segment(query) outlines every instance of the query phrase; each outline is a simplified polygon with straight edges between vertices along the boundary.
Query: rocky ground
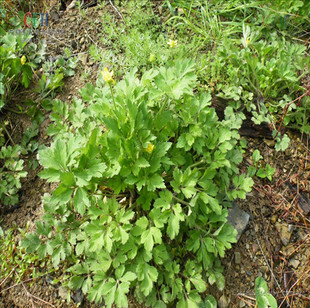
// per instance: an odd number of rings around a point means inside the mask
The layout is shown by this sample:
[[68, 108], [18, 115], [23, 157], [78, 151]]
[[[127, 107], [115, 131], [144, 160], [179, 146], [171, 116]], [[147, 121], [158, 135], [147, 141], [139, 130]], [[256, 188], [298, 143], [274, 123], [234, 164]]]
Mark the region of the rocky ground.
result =
[[[277, 169], [272, 181], [256, 178], [253, 190], [245, 201], [238, 201], [238, 206], [250, 215], [249, 221], [239, 240], [228, 253], [223, 261], [226, 284], [225, 291], [221, 293], [214, 289], [208, 290], [219, 300], [218, 304], [219, 308], [230, 307], [255, 307], [254, 280], [260, 275], [268, 282], [269, 290], [277, 298], [279, 307], [294, 307], [303, 308], [310, 307], [310, 222], [309, 218], [310, 206], [310, 161], [309, 148], [305, 137], [289, 131], [292, 142], [286, 152], [275, 152], [273, 141], [262, 138], [247, 138], [248, 145], [241, 168], [245, 170], [253, 164], [251, 156], [254, 149], [259, 149], [265, 162]], [[71, 49], [73, 54], [78, 56], [80, 62], [75, 76], [68, 78], [63, 89], [56, 98], [69, 102], [87, 82], [93, 82], [97, 79], [98, 63], [90, 58], [87, 51], [90, 44], [100, 45], [102, 34], [99, 25], [104, 14], [104, 10], [108, 10], [120, 18], [114, 8], [107, 2], [103, 9], [96, 6], [84, 9], [82, 13], [77, 10], [59, 13], [52, 0], [50, 4], [51, 26], [52, 32], [41, 32], [38, 39], [46, 39], [49, 57], [53, 58], [62, 53], [66, 47]], [[59, 285], [51, 283], [53, 277], [47, 276], [15, 285], [9, 278], [5, 281], [0, 279], [0, 307], [6, 308], [51, 307], [99, 307], [87, 302], [83, 295], [77, 292], [71, 294], [71, 303], [67, 303], [67, 290]], [[0, 218], [4, 227], [25, 227], [28, 221], [32, 223], [42, 215], [41, 195], [51, 190], [50, 185], [39, 179], [37, 170], [29, 173], [22, 188], [20, 207], [11, 213], [7, 213]], [[14, 115], [14, 127], [20, 127], [15, 133], [16, 138], [24, 131], [29, 123], [24, 117]], [[39, 143], [47, 143], [45, 130], [50, 120], [47, 113], [39, 133]], [[129, 307], [143, 307], [133, 301]]]

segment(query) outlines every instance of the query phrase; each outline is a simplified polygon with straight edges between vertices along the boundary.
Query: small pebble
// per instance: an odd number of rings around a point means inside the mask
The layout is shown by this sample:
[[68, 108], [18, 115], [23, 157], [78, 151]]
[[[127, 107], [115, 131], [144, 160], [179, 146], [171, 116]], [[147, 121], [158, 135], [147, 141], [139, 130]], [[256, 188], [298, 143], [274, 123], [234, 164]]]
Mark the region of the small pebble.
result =
[[59, 297], [65, 300], [67, 299], [67, 293], [68, 293], [67, 289], [63, 287], [59, 287], [58, 292]]
[[225, 295], [223, 294], [220, 298], [218, 302], [218, 307], [221, 308], [228, 308], [229, 302]]
[[242, 308], [246, 306], [246, 305], [244, 301], [240, 301], [239, 303], [239, 307]]
[[278, 218], [277, 215], [274, 215], [271, 217], [271, 221], [274, 225], [276, 223]]
[[235, 252], [235, 264], [241, 264], [241, 256], [240, 252]]
[[295, 259], [291, 259], [289, 262], [289, 266], [290, 265], [296, 269], [297, 269], [300, 263], [301, 262]]

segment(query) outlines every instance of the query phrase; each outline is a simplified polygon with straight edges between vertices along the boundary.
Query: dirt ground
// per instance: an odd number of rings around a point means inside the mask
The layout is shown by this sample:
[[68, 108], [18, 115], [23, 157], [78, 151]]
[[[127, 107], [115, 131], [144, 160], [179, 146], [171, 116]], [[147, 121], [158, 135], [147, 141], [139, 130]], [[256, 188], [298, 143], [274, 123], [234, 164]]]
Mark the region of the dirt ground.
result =
[[[268, 283], [269, 290], [277, 299], [279, 307], [290, 307], [303, 308], [310, 307], [310, 222], [309, 218], [310, 204], [310, 159], [308, 143], [309, 137], [292, 132], [288, 132], [291, 138], [291, 144], [285, 152], [275, 152], [273, 141], [260, 138], [247, 138], [248, 145], [241, 168], [245, 171], [252, 164], [251, 157], [253, 150], [258, 149], [264, 157], [264, 161], [276, 169], [272, 182], [265, 179], [256, 179], [253, 190], [244, 201], [237, 201], [238, 205], [250, 215], [249, 224], [239, 240], [227, 254], [223, 262], [226, 284], [225, 291], [221, 293], [211, 287], [211, 292], [219, 301], [219, 307], [255, 307], [254, 280], [261, 275]], [[89, 45], [95, 43], [100, 45], [100, 29], [93, 26], [99, 23], [104, 12], [97, 7], [84, 9], [86, 19], [75, 10], [58, 14], [56, 10], [50, 27], [55, 30], [54, 34], [46, 37], [49, 56], [54, 57], [62, 52], [64, 48], [70, 47], [80, 60], [75, 76], [67, 79], [64, 87], [56, 98], [69, 102], [87, 82], [93, 82], [97, 79], [98, 63], [89, 60], [86, 52]], [[59, 285], [52, 285], [47, 275], [34, 281], [30, 280], [17, 285], [8, 279], [0, 287], [0, 307], [6, 308], [51, 307], [78, 307], [77, 302], [81, 301], [80, 294], [73, 294], [73, 301], [69, 304], [65, 302], [66, 290]], [[52, 186], [38, 177], [39, 168], [30, 172], [24, 181], [20, 197], [20, 207], [11, 213], [3, 213], [0, 218], [3, 229], [15, 226], [24, 228], [29, 221], [32, 226], [43, 212], [41, 200], [43, 193], [51, 191]], [[12, 135], [17, 140], [30, 123], [26, 118], [8, 113], [7, 116], [11, 118], [13, 129], [18, 127]], [[40, 128], [39, 144], [48, 144], [45, 130], [49, 123], [48, 112]], [[99, 307], [82, 299], [81, 307]], [[108, 3], [104, 9], [116, 13]], [[133, 301], [129, 307], [143, 307]], [[89, 78], [83, 78], [86, 73]], [[45, 39], [43, 33], [41, 39]]]

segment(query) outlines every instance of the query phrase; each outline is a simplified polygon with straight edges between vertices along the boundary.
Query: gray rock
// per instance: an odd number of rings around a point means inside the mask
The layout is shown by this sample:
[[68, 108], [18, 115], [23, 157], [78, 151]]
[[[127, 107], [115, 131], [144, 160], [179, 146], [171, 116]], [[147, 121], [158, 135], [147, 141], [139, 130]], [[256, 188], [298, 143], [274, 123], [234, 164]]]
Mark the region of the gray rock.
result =
[[48, 274], [45, 276], [45, 278], [46, 282], [51, 285], [55, 287], [55, 283], [53, 282], [54, 278]]
[[294, 228], [294, 226], [290, 224], [288, 226], [288, 232], [291, 233], [293, 232]]
[[240, 252], [235, 252], [235, 264], [241, 264], [241, 256]]
[[244, 301], [240, 301], [239, 303], [239, 307], [242, 308], [246, 306], [246, 305]]
[[80, 304], [82, 303], [84, 299], [84, 295], [81, 289], [77, 289], [79, 290], [74, 291], [72, 295], [71, 296], [75, 303]]
[[78, 0], [73, 0], [67, 8], [66, 11], [67, 9], [67, 11], [75, 8], [77, 1]]
[[289, 265], [290, 265], [296, 269], [297, 269], [300, 263], [301, 262], [293, 258], [291, 260], [290, 258]]
[[250, 215], [244, 211], [240, 209], [238, 205], [234, 202], [232, 208], [229, 209], [228, 212], [227, 222], [233, 226], [237, 231], [238, 232], [237, 237], [237, 241], [238, 241], [241, 235], [246, 228], [249, 221], [249, 219]]
[[229, 306], [229, 301], [224, 294], [220, 297], [220, 298], [218, 302], [218, 307], [221, 308], [228, 308]]
[[286, 246], [289, 242], [291, 237], [291, 233], [287, 224], [279, 222], [278, 221], [275, 225], [276, 228], [279, 234], [281, 240], [283, 244], [284, 245]]
[[79, 59], [83, 65], [86, 65], [88, 58], [88, 54], [86, 53], [82, 53], [84, 54], [79, 54]]
[[60, 288], [59, 286], [58, 293], [59, 297], [65, 300], [67, 299], [67, 293], [68, 293], [67, 289], [61, 286]]

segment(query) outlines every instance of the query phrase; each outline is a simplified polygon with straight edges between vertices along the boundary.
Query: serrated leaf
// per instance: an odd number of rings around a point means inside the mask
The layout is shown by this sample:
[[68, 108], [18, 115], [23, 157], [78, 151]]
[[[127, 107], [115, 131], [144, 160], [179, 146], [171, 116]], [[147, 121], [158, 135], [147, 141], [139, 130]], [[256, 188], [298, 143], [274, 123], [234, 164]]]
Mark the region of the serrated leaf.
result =
[[217, 308], [217, 304], [216, 300], [212, 295], [208, 295], [205, 300], [205, 308]]
[[42, 244], [42, 246], [41, 244], [37, 250], [38, 257], [40, 260], [45, 258], [47, 253], [47, 246], [46, 244]]
[[280, 136], [279, 138], [277, 138], [275, 146], [276, 151], [285, 151], [288, 147], [290, 143], [290, 139], [287, 134], [284, 134], [281, 140]]
[[128, 270], [125, 274], [120, 280], [124, 282], [129, 282], [134, 281], [137, 277], [138, 276], [134, 273], [129, 271]]
[[52, 260], [54, 267], [58, 267], [58, 266], [60, 262], [60, 260], [64, 260], [66, 255], [65, 254], [64, 248], [61, 246], [60, 246], [54, 250], [52, 254]]
[[261, 277], [257, 277], [255, 281], [255, 291], [257, 302], [258, 308], [266, 308], [270, 307], [273, 308], [277, 308], [277, 304], [276, 300], [268, 291], [268, 287], [266, 281]]
[[161, 231], [156, 227], [151, 227], [151, 228], [144, 231], [141, 236], [141, 243], [144, 244], [145, 249], [148, 251], [152, 251], [154, 244], [155, 243], [160, 244], [162, 240], [161, 238], [162, 236]]
[[141, 290], [144, 295], [147, 296], [149, 295], [153, 287], [153, 282], [157, 281], [158, 273], [155, 267], [149, 265], [149, 264], [142, 262], [144, 263], [139, 263], [137, 267], [137, 273], [138, 279], [141, 283]]
[[84, 283], [84, 278], [81, 276], [72, 276], [70, 280], [68, 285], [70, 289], [76, 290], [82, 287], [83, 281]]
[[119, 284], [115, 294], [115, 302], [117, 307], [120, 308], [124, 308], [128, 307], [128, 302], [126, 294], [129, 292], [129, 285], [126, 281], [126, 283], [121, 283]]
[[194, 275], [196, 276], [190, 277], [190, 280], [193, 284], [198, 292], [201, 293], [206, 291], [206, 286], [207, 288], [205, 281], [200, 277], [202, 276], [198, 274]]
[[259, 160], [263, 158], [260, 154], [260, 151], [257, 149], [255, 149], [252, 155], [254, 162], [258, 162]]
[[46, 179], [48, 183], [53, 182], [59, 182], [61, 177], [62, 173], [61, 171], [55, 169], [49, 168], [50, 169], [45, 169], [39, 173], [39, 175], [42, 179]]
[[115, 281], [111, 281], [105, 283], [102, 289], [102, 293], [103, 293], [105, 299], [105, 303], [108, 308], [111, 308], [112, 304], [114, 303], [116, 290], [117, 286]]
[[85, 212], [86, 207], [89, 207], [90, 203], [86, 190], [82, 188], [78, 188], [73, 199], [73, 203], [75, 208], [79, 214], [83, 216]]
[[34, 253], [37, 249], [40, 246], [41, 242], [39, 238], [36, 234], [28, 234], [21, 242], [21, 247], [25, 248], [28, 253]]
[[147, 181], [147, 187], [148, 191], [154, 191], [159, 188], [165, 188], [165, 186], [163, 178], [158, 174], [153, 174]]
[[165, 210], [169, 209], [172, 201], [172, 193], [168, 190], [163, 190], [165, 191], [161, 191], [159, 195], [160, 195], [160, 198], [156, 199], [153, 206], [155, 207], [153, 208], [157, 208], [157, 207], [161, 209], [161, 211], [165, 211]]
[[88, 279], [85, 279], [83, 283], [82, 288], [81, 288], [83, 293], [86, 294], [88, 293], [92, 285], [92, 279], [89, 277], [86, 278]]
[[124, 244], [128, 241], [129, 237], [129, 235], [120, 225], [119, 229], [121, 237], [121, 243]]
[[171, 239], [173, 239], [179, 234], [180, 226], [180, 221], [184, 221], [184, 214], [181, 205], [178, 203], [173, 206], [173, 212], [171, 212], [168, 222], [167, 233]]

